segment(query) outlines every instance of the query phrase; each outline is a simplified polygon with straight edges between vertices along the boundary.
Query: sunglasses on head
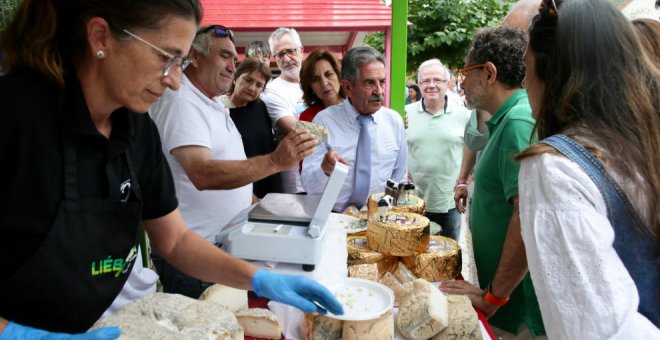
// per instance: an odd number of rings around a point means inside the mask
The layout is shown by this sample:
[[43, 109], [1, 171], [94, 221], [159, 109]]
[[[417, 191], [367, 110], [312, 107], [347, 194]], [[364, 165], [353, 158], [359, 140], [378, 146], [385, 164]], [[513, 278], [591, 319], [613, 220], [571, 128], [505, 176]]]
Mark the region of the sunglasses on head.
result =
[[539, 13], [546, 14], [552, 17], [557, 16], [558, 7], [554, 0], [542, 0], [540, 5], [538, 9]]
[[224, 26], [220, 25], [211, 25], [206, 27], [202, 27], [198, 32], [198, 34], [202, 34], [212, 30], [216, 37], [224, 38], [228, 38], [233, 42], [231, 43], [235, 43], [234, 38], [232, 31], [228, 28]]

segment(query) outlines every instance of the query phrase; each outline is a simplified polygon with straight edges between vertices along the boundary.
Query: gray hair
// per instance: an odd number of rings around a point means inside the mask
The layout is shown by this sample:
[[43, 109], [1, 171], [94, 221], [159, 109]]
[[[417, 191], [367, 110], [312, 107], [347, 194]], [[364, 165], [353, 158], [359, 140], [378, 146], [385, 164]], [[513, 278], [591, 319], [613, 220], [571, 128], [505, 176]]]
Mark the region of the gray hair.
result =
[[279, 51], [275, 51], [274, 46], [283, 36], [287, 34], [290, 35], [294, 42], [298, 48], [302, 47], [301, 39], [297, 32], [294, 28], [285, 28], [281, 27], [272, 32], [268, 40], [269, 46], [272, 54], [274, 55]]
[[435, 58], [424, 61], [418, 68], [417, 73], [417, 82], [419, 83], [420, 79], [420, 75], [423, 69], [432, 66], [438, 66], [442, 68], [445, 72], [447, 80], [448, 81], [450, 80], [452, 75], [448, 69], [443, 65], [439, 59]]
[[194, 39], [192, 43], [192, 48], [196, 50], [199, 53], [205, 56], [209, 55], [211, 47], [211, 36], [214, 32], [211, 30], [206, 31], [208, 32], [200, 33], [204, 31], [204, 28], [200, 28]]
[[269, 57], [271, 53], [270, 52], [266, 45], [263, 41], [255, 40], [257, 41], [252, 41], [247, 44], [245, 48], [245, 55], [248, 57], [252, 57], [257, 55], [260, 54], [265, 57]]
[[372, 47], [366, 46], [360, 46], [349, 49], [343, 58], [341, 71], [342, 75], [342, 79], [348, 80], [352, 83], [359, 78], [359, 68], [363, 65], [375, 61], [381, 62], [384, 65], [386, 65], [385, 59], [381, 53]]

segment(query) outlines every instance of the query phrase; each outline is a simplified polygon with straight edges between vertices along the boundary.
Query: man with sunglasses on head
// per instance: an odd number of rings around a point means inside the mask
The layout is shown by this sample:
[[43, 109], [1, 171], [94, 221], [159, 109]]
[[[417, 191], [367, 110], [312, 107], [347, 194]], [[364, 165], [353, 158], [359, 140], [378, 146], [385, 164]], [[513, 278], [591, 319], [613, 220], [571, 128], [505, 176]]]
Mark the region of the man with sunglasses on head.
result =
[[518, 176], [520, 165], [513, 157], [530, 146], [534, 123], [526, 91], [521, 87], [525, 72], [523, 57], [527, 43], [526, 35], [520, 28], [503, 27], [482, 29], [476, 33], [465, 61], [465, 68], [459, 71], [464, 76], [463, 87], [469, 107], [492, 112], [492, 118], [486, 122], [490, 136], [475, 170], [474, 195], [472, 203], [472, 231], [475, 261], [480, 287], [473, 286], [465, 281], [445, 282], [440, 289], [449, 294], [465, 294], [469, 296], [473, 304], [485, 312], [496, 335], [505, 339], [541, 339], [546, 338], [539, 308], [530, 277], [527, 273], [527, 261], [520, 228], [519, 209]]
[[[224, 26], [213, 25], [200, 28], [194, 39], [188, 57], [191, 61], [190, 65], [181, 76], [181, 88], [178, 92], [167, 90], [161, 99], [153, 104], [149, 111], [161, 134], [163, 150], [172, 171], [181, 214], [190, 228], [212, 243], [216, 243], [216, 234], [238, 213], [253, 203], [252, 182], [297, 165], [303, 158], [311, 153], [316, 145], [315, 137], [305, 130], [294, 130], [282, 139], [275, 151], [270, 154], [247, 159], [240, 134], [230, 117], [229, 111], [215, 98], [225, 93], [229, 88], [234, 76], [237, 56], [232, 32]], [[179, 271], [156, 254], [151, 253], [165, 292], [182, 294], [196, 299], [208, 285]]]
[[[303, 47], [299, 36], [296, 30], [292, 28], [279, 28], [270, 34], [268, 41], [269, 46], [281, 73], [279, 77], [269, 82], [268, 86], [261, 96], [266, 105], [274, 128], [278, 129], [278, 135], [285, 136], [294, 129], [298, 115], [304, 110], [303, 92], [300, 86], [300, 73], [303, 57]], [[282, 173], [283, 187], [285, 193], [300, 193], [304, 191], [300, 183], [299, 167], [295, 166]]]

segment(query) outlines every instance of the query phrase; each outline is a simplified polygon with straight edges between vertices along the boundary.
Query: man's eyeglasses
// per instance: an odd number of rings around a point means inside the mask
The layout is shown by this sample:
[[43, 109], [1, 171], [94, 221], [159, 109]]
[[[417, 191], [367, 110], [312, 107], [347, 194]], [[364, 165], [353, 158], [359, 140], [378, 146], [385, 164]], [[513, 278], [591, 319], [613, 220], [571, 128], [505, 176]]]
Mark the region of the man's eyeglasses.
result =
[[283, 59], [285, 55], [289, 56], [289, 58], [293, 58], [297, 56], [298, 54], [298, 48], [291, 48], [287, 49], [284, 49], [275, 54], [275, 58], [278, 60], [279, 60]]
[[481, 63], [483, 64], [475, 64], [464, 68], [459, 70], [458, 72], [461, 76], [465, 78], [467, 75], [469, 70], [486, 67], [486, 63]]
[[193, 61], [187, 57], [175, 56], [171, 54], [151, 43], [135, 34], [125, 29], [122, 31], [139, 41], [149, 46], [157, 51], [165, 57], [169, 59], [165, 66], [163, 70], [163, 76], [168, 76], [170, 72], [172, 66], [175, 65], [180, 68], [181, 72], [185, 71], [185, 70]]
[[228, 38], [233, 42], [231, 43], [235, 43], [233, 33], [230, 29], [224, 26], [220, 25], [211, 25], [206, 27], [202, 27], [198, 32], [198, 34], [206, 33], [207, 32], [211, 30], [212, 30], [216, 37], [224, 38]]
[[542, 1], [538, 9], [539, 13], [544, 13], [550, 16], [557, 16], [558, 7], [557, 6], [555, 2], [555, 0], [542, 0]]
[[435, 78], [433, 79], [425, 79], [420, 82], [420, 84], [424, 86], [428, 86], [434, 84], [440, 84], [438, 85], [447, 84], [448, 82], [448, 80], [444, 79]]

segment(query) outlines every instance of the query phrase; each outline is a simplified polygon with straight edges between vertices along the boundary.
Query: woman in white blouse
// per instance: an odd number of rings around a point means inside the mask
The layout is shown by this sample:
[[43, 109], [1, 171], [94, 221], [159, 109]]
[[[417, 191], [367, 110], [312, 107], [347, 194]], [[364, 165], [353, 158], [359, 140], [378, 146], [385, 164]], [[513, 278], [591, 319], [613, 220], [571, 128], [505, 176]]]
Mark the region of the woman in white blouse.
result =
[[658, 272], [660, 225], [660, 70], [643, 51], [628, 20], [607, 0], [544, 0], [530, 27], [529, 44], [524, 58], [527, 71], [524, 83], [537, 124], [536, 129], [540, 142], [516, 157], [523, 162], [519, 175], [521, 224], [529, 268], [548, 335], [552, 339], [659, 339], [660, 306]]

